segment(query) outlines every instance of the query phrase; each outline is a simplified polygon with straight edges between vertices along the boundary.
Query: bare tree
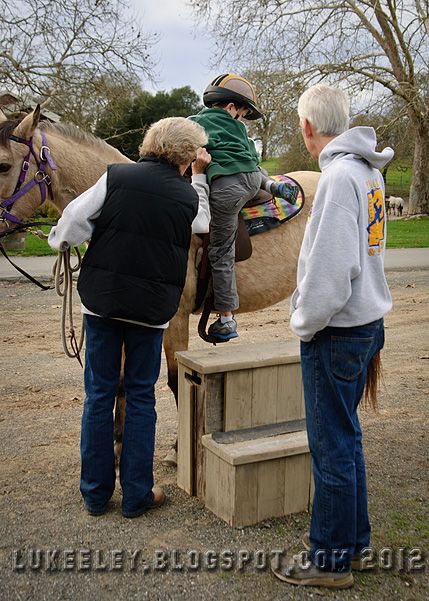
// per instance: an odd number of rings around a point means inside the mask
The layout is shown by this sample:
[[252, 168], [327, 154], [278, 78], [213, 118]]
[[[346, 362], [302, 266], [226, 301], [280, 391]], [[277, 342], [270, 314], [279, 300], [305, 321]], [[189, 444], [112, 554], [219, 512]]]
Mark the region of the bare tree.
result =
[[217, 0], [189, 0], [198, 15], [212, 24], [218, 45], [218, 57], [224, 57], [227, 51], [243, 64], [247, 56], [257, 56], [264, 68], [275, 71], [295, 71], [307, 85], [323, 79], [346, 82], [362, 104], [368, 97], [381, 99], [383, 95], [394, 95], [405, 106], [409, 116], [411, 133], [414, 139], [413, 176], [410, 194], [409, 213], [429, 213], [429, 95], [427, 86], [429, 69], [429, 4], [427, 0], [249, 0], [231, 0], [228, 4]]
[[[118, 78], [115, 73], [108, 73], [96, 76], [84, 80], [80, 78], [73, 82], [62, 82], [57, 87], [56, 93], [49, 101], [49, 109], [60, 115], [64, 121], [71, 122], [88, 131], [94, 132], [98, 121], [108, 108], [113, 119], [121, 113], [124, 102], [134, 98], [141, 92], [141, 82], [136, 78], [128, 74], [126, 79]], [[87, 94], [90, 88], [91, 93]]]
[[258, 105], [263, 115], [261, 119], [248, 122], [250, 136], [261, 141], [261, 159], [264, 160], [271, 156], [279, 155], [283, 152], [291, 136], [296, 135], [297, 118], [295, 105], [298, 92], [298, 87], [291, 77], [285, 76], [285, 72], [269, 72], [258, 69], [245, 70], [244, 74], [255, 87], [258, 99]]
[[156, 42], [156, 34], [143, 34], [137, 21], [130, 11], [128, 0], [16, 0], [12, 3], [7, 0], [0, 0], [0, 85], [19, 93], [24, 99], [39, 98], [45, 105], [52, 104], [52, 98], [57, 106], [68, 101], [67, 94], [90, 99], [92, 94], [99, 94], [100, 84], [108, 74], [120, 87], [143, 77], [151, 77], [154, 65], [150, 57], [151, 46]]

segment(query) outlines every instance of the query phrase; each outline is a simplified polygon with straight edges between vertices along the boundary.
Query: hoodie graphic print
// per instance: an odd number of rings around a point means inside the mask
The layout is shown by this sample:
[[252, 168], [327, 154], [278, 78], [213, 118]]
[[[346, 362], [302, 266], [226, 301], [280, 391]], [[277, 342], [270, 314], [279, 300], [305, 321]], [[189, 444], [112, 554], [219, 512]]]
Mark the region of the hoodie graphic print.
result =
[[384, 195], [379, 183], [378, 180], [368, 181], [367, 184], [370, 188], [367, 193], [368, 199], [368, 221], [369, 221], [367, 229], [368, 233], [368, 245], [369, 247], [368, 254], [373, 256], [375, 252], [381, 253], [381, 249], [384, 247], [385, 231], [385, 216]]

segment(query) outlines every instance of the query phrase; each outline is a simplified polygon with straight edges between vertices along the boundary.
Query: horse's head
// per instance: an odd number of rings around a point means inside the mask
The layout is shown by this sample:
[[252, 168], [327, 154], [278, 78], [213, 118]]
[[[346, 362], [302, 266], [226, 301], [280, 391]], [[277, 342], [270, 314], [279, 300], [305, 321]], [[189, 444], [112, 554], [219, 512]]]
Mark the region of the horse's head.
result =
[[[30, 217], [41, 204], [40, 186], [36, 185], [21, 194], [29, 181], [35, 178], [39, 169], [37, 161], [40, 151], [33, 147], [32, 142], [40, 117], [40, 107], [37, 108], [20, 120], [8, 120], [0, 109], [0, 232], [14, 227], [17, 223]], [[14, 197], [18, 197], [11, 203], [7, 200]], [[37, 139], [37, 149], [42, 145]]]

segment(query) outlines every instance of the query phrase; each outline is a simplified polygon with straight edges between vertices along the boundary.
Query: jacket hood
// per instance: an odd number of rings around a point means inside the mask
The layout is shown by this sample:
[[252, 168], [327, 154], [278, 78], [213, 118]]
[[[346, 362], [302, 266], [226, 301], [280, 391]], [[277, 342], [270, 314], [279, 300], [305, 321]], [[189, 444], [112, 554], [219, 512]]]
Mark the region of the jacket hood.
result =
[[377, 140], [375, 130], [371, 127], [359, 126], [350, 129], [341, 134], [328, 143], [322, 151], [319, 157], [319, 165], [322, 170], [326, 168], [331, 162], [339, 158], [343, 158], [347, 155], [352, 155], [352, 158], [361, 158], [365, 160], [374, 168], [381, 169], [393, 158], [394, 152], [392, 148], [387, 147], [380, 152], [376, 151]]

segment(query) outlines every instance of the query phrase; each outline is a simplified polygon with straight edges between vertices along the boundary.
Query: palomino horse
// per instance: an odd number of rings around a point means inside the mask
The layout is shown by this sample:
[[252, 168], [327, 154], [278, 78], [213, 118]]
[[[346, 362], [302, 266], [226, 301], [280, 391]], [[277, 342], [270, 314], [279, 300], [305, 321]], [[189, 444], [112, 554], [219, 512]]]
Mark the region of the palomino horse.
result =
[[[15, 194], [18, 180], [23, 179], [22, 168], [24, 163], [26, 180], [22, 183], [21, 191], [33, 179], [35, 184], [11, 206], [7, 207], [7, 213], [12, 216], [12, 220], [4, 213], [0, 222], [0, 232], [14, 225], [13, 220], [18, 221], [27, 219], [38, 209], [46, 194], [43, 188], [47, 176], [53, 203], [61, 212], [70, 201], [94, 184], [105, 171], [108, 164], [122, 162], [132, 162], [117, 150], [93, 136], [83, 132], [73, 125], [39, 122], [39, 110], [35, 110], [20, 121], [10, 121], [0, 112], [0, 199], [8, 199]], [[289, 174], [301, 184], [305, 194], [306, 202], [300, 214], [285, 226], [279, 227], [252, 238], [253, 250], [252, 256], [246, 261], [235, 265], [240, 302], [239, 312], [255, 311], [274, 304], [289, 296], [295, 287], [297, 260], [307, 219], [312, 203], [319, 177], [319, 173], [302, 171]], [[164, 335], [164, 346], [168, 369], [168, 383], [177, 400], [177, 364], [174, 352], [187, 349], [189, 338], [189, 317], [193, 309], [196, 290], [197, 275], [195, 265], [196, 252], [201, 245], [199, 237], [193, 236], [189, 256], [186, 284], [178, 311]], [[43, 165], [39, 166], [41, 150]], [[29, 143], [35, 153], [30, 154]]]

